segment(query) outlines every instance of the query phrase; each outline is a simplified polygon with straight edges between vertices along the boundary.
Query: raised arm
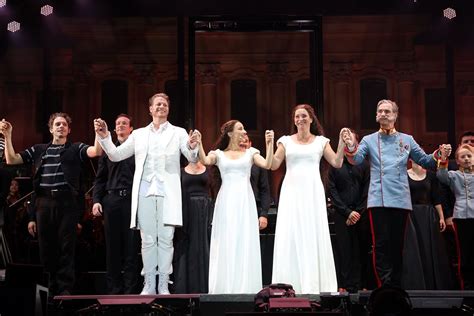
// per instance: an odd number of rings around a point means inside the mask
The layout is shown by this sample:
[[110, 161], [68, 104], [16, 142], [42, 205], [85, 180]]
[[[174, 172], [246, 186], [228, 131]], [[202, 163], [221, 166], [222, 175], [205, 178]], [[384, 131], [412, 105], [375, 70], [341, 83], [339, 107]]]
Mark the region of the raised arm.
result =
[[205, 153], [202, 143], [202, 136], [200, 132], [196, 130], [195, 129], [196, 141], [199, 147], [199, 153], [198, 151], [199, 156], [199, 160], [206, 166], [215, 165], [217, 160], [216, 155], [211, 151], [207, 156]]
[[277, 149], [273, 157], [271, 168], [271, 170], [277, 170], [281, 165], [285, 158], [285, 148], [283, 144], [282, 143], [278, 143]]
[[91, 146], [87, 148], [87, 155], [90, 159], [91, 158], [97, 157], [102, 155], [103, 151], [98, 139], [98, 135], [96, 134], [94, 142], [94, 146]]
[[185, 132], [180, 135], [180, 150], [181, 152], [186, 158], [189, 162], [195, 162], [199, 159], [198, 154], [198, 146], [197, 139], [199, 131], [195, 130], [194, 131], [190, 130], [188, 135]]
[[108, 156], [110, 160], [115, 162], [124, 160], [134, 155], [135, 145], [135, 132], [132, 132], [125, 142], [120, 146], [118, 147], [113, 144], [110, 133], [108, 130], [107, 125], [105, 121], [99, 118], [94, 120], [94, 129], [96, 133], [96, 140], [100, 145]]
[[266, 130], [265, 132], [266, 148], [266, 155], [265, 159], [259, 154], [254, 155], [254, 164], [258, 166], [259, 167], [266, 169], [270, 169], [272, 166], [272, 162], [274, 154], [274, 147], [273, 143], [274, 135], [274, 131], [272, 130]]
[[348, 131], [347, 127], [340, 130], [339, 138], [337, 152], [335, 153], [331, 147], [329, 143], [330, 142], [326, 143], [323, 154], [325, 159], [329, 164], [335, 168], [341, 168], [343, 162], [345, 145], [343, 137], [345, 137], [345, 136]]
[[16, 153], [13, 147], [12, 140], [12, 131], [13, 127], [12, 126], [9, 122], [4, 119], [3, 118], [1, 122], [0, 120], [0, 132], [4, 135], [5, 139], [5, 156], [7, 164], [12, 165], [22, 164], [24, 163], [23, 159], [20, 154]]

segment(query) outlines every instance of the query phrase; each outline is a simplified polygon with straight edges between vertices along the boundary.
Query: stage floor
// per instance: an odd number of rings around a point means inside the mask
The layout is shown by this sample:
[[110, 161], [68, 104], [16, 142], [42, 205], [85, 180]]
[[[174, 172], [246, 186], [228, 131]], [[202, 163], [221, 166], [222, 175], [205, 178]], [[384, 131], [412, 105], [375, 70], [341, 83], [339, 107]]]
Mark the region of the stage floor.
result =
[[[306, 298], [317, 306], [313, 311], [303, 311], [289, 307], [278, 312], [266, 313], [255, 312], [253, 294], [214, 295], [204, 294], [140, 295], [83, 295], [57, 296], [53, 299], [54, 307], [50, 308], [48, 315], [117, 315], [121, 314], [140, 315], [155, 315], [218, 316], [257, 315], [334, 315], [368, 315], [367, 308], [371, 291], [361, 291], [355, 294], [343, 293], [322, 293], [318, 295], [298, 295], [297, 298]], [[414, 311], [411, 315], [474, 315], [474, 291], [407, 291]]]

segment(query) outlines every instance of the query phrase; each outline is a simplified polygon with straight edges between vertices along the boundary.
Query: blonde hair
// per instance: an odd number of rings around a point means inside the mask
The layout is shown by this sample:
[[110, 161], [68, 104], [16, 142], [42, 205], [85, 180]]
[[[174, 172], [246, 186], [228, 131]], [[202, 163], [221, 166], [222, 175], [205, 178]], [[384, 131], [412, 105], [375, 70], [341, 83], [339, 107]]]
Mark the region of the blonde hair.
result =
[[464, 144], [462, 145], [461, 145], [456, 149], [455, 154], [455, 158], [457, 159], [459, 151], [463, 150], [461, 149], [466, 149], [472, 153], [474, 154], [474, 147], [468, 144]]
[[151, 106], [152, 105], [155, 98], [160, 97], [164, 98], [167, 102], [168, 106], [170, 106], [170, 99], [168, 95], [164, 93], [158, 93], [154, 94], [151, 98], [150, 96], [149, 102], [149, 106]]

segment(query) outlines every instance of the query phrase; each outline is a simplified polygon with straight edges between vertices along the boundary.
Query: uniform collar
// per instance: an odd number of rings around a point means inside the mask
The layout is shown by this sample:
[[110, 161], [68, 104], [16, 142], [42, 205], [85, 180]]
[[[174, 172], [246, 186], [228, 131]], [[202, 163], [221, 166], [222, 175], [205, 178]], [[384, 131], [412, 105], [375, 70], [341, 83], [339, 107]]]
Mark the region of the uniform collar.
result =
[[384, 135], [392, 135], [396, 133], [398, 131], [395, 128], [387, 129], [380, 128], [379, 130], [379, 134], [380, 133]]
[[469, 168], [464, 168], [460, 166], [459, 168], [459, 172], [460, 171], [464, 173], [473, 173], [473, 171], [474, 167], [472, 166]]

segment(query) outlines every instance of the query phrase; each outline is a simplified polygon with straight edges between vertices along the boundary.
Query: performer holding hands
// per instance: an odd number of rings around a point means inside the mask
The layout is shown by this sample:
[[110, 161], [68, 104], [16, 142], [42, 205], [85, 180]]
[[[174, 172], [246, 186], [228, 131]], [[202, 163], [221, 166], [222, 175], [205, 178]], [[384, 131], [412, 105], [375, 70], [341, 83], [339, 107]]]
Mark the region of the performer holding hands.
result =
[[209, 279], [209, 293], [214, 294], [247, 293], [257, 293], [262, 287], [261, 262], [259, 235], [259, 224], [256, 204], [250, 181], [250, 175], [252, 164], [270, 170], [273, 156], [273, 144], [274, 132], [270, 130], [265, 131], [266, 149], [266, 158], [262, 157], [257, 149], [251, 147], [244, 151], [238, 146], [246, 134], [243, 124], [236, 120], [230, 120], [221, 126], [221, 134], [215, 145], [215, 150], [211, 151], [206, 155], [201, 142], [201, 136], [198, 131], [199, 153], [199, 158], [206, 165], [217, 165], [221, 175], [222, 183], [216, 199], [211, 236]]
[[286, 158], [286, 173], [283, 182], [279, 202], [275, 238], [272, 283], [285, 283], [292, 284], [297, 293], [313, 294], [323, 292], [334, 292], [338, 290], [336, 272], [328, 224], [325, 192], [320, 173], [320, 162], [323, 156], [334, 168], [341, 168], [343, 161], [343, 154], [344, 144], [342, 140], [342, 132], [347, 129], [341, 130], [337, 152], [336, 154], [329, 144], [329, 139], [323, 136], [323, 131], [312, 107], [307, 104], [299, 104], [293, 110], [292, 119], [294, 123], [293, 134], [281, 137], [277, 142], [278, 147], [272, 165], [272, 170], [276, 170]]
[[177, 127], [168, 122], [169, 107], [170, 101], [168, 96], [162, 92], [152, 96], [149, 100], [149, 111], [153, 120], [148, 126], [135, 130], [124, 143], [117, 147], [113, 144], [105, 122], [101, 119], [96, 119], [94, 123], [95, 131], [99, 136], [101, 145], [111, 161], [121, 161], [135, 154], [135, 170], [132, 188], [131, 213], [132, 211], [130, 228], [140, 229], [142, 244], [142, 250], [143, 268], [145, 276], [145, 284], [141, 294], [146, 295], [156, 294], [156, 272], [159, 276], [158, 294], [170, 294], [168, 288], [169, 276], [172, 272], [173, 244], [174, 226], [182, 226], [182, 207], [180, 173], [180, 155], [183, 154], [189, 161], [197, 161], [196, 132], [190, 132], [189, 137], [183, 128]]
[[[402, 252], [404, 240], [404, 230], [408, 212], [412, 210], [408, 178], [406, 170], [407, 162], [409, 158], [425, 168], [435, 169], [436, 161], [440, 156], [439, 150], [431, 155], [426, 154], [416, 142], [412, 136], [397, 131], [394, 126], [398, 116], [398, 107], [396, 103], [390, 100], [382, 100], [377, 103], [376, 120], [380, 125], [379, 131], [365, 136], [358, 145], [353, 134], [347, 129], [342, 135], [347, 146], [345, 150], [349, 162], [353, 164], [360, 164], [368, 157], [371, 171], [368, 198], [368, 207], [374, 246], [373, 259], [375, 272], [378, 286], [387, 285], [401, 287], [402, 265]], [[445, 145], [441, 145], [439, 149], [443, 149]]]
[[472, 250], [472, 246], [474, 241], [474, 201], [473, 197], [474, 187], [474, 147], [466, 143], [460, 145], [455, 152], [455, 158], [458, 166], [458, 170], [447, 171], [448, 162], [448, 158], [451, 152], [451, 147], [448, 145], [443, 148], [441, 160], [438, 165], [437, 178], [443, 183], [449, 186], [455, 197], [455, 203], [453, 213], [453, 220], [455, 228], [459, 253], [458, 263], [461, 271], [461, 289], [466, 290], [474, 290], [474, 254]]

